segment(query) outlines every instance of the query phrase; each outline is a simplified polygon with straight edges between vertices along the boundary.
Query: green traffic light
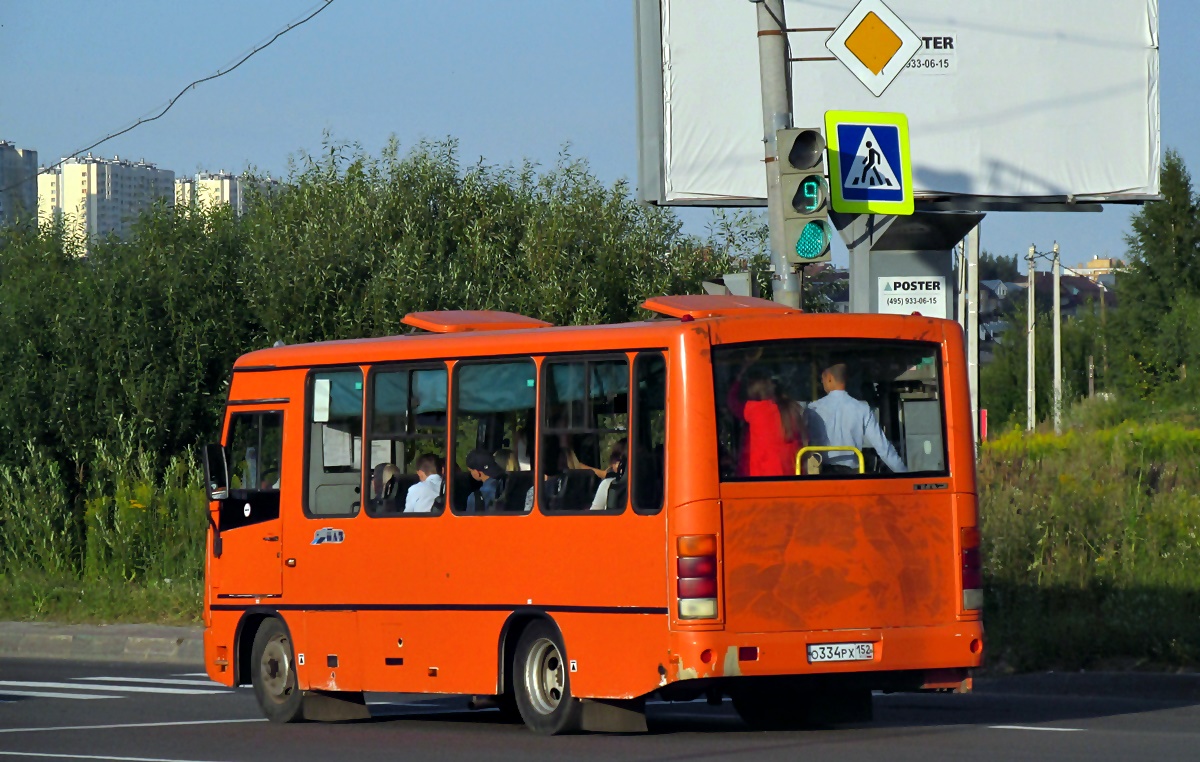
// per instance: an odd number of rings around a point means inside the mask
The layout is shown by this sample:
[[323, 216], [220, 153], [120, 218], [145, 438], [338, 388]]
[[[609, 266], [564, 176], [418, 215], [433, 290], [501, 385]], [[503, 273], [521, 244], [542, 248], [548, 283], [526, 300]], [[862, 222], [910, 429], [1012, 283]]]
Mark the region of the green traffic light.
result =
[[803, 228], [796, 244], [795, 250], [798, 257], [802, 259], [815, 259], [823, 256], [829, 248], [830, 238], [828, 226], [820, 221], [810, 221]]
[[828, 183], [822, 175], [809, 175], [801, 181], [791, 202], [793, 209], [801, 214], [809, 214], [817, 212], [826, 206], [828, 195]]

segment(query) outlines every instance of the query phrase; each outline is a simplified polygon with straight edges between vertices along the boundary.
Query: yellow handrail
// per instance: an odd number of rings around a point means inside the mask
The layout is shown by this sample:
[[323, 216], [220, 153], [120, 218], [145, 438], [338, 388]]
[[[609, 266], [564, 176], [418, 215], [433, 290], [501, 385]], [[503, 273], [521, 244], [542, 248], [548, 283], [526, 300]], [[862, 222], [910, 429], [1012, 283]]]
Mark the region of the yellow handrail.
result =
[[855, 447], [851, 446], [807, 446], [800, 449], [797, 454], [795, 463], [796, 475], [802, 475], [802, 463], [803, 457], [806, 453], [813, 452], [846, 451], [852, 452], [857, 456], [859, 465], [859, 474], [865, 474], [865, 460], [862, 451]]

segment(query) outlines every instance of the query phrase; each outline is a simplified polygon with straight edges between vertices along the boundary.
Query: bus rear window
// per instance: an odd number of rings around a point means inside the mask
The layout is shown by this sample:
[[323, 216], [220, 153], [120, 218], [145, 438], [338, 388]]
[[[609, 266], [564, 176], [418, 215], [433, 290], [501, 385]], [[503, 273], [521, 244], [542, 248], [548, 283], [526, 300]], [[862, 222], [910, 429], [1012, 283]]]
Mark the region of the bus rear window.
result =
[[720, 476], [722, 480], [802, 478], [874, 478], [893, 475], [945, 475], [947, 471], [940, 352], [937, 344], [914, 342], [872, 342], [845, 340], [794, 340], [714, 347], [714, 379], [716, 395]]

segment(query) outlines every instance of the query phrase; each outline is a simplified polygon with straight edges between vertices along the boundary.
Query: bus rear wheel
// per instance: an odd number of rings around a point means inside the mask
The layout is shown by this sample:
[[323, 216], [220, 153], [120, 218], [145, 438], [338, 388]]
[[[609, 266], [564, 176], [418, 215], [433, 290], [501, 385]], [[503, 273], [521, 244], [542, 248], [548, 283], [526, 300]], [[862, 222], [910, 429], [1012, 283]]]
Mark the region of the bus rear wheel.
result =
[[262, 622], [254, 637], [251, 666], [253, 687], [258, 702], [265, 716], [272, 722], [284, 723], [297, 722], [303, 718], [303, 694], [298, 688], [294, 652], [288, 632], [281, 621], [275, 618], [268, 618]]
[[516, 648], [513, 685], [517, 707], [526, 725], [535, 732], [546, 735], [553, 735], [574, 732], [580, 729], [582, 714], [582, 703], [571, 695], [569, 673], [561, 636], [553, 625], [545, 621], [534, 621], [523, 631]]

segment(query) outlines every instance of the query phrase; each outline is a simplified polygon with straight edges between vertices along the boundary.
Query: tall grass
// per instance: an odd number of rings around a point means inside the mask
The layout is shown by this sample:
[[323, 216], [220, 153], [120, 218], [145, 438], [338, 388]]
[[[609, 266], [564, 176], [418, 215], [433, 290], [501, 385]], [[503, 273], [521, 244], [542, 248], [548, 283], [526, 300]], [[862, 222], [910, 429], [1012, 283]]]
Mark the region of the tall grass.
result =
[[[984, 446], [980, 466], [980, 494], [987, 596], [985, 619], [995, 664], [1021, 669], [1052, 667], [1076, 668], [1114, 663], [1190, 665], [1200, 661], [1200, 431], [1173, 421], [1122, 424], [1093, 429], [1074, 429], [1063, 435], [1011, 432]], [[1090, 413], [1103, 418], [1108, 412], [1096, 409]]]
[[27, 465], [0, 469], [0, 618], [42, 618], [93, 621], [117, 620], [194, 622], [199, 620], [207, 505], [203, 496], [201, 475], [192, 452], [169, 458], [163, 469], [154, 469], [154, 458], [135, 444], [127, 426], [116, 446], [97, 441], [82, 492], [72, 501], [57, 463], [35, 445], [28, 445]]

